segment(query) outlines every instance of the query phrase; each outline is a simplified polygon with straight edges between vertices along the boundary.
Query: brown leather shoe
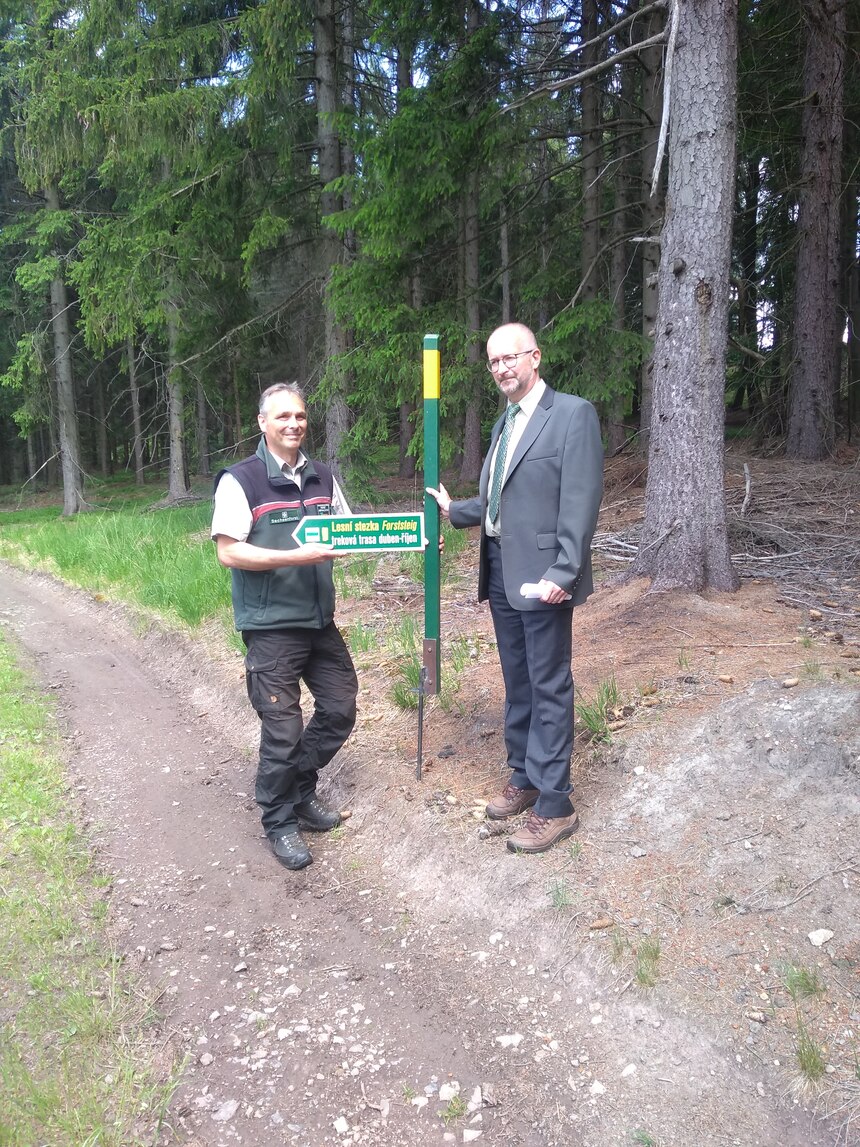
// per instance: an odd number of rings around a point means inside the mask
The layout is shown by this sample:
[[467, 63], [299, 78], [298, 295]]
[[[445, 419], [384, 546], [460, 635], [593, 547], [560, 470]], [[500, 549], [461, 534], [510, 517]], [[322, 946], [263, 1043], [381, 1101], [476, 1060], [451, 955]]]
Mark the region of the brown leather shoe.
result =
[[538, 853], [546, 851], [559, 841], [570, 837], [578, 829], [579, 819], [575, 810], [569, 817], [549, 818], [540, 816], [532, 810], [524, 826], [507, 839], [507, 848], [515, 852]]
[[486, 807], [486, 814], [490, 819], [501, 820], [518, 815], [534, 805], [538, 799], [539, 793], [537, 789], [529, 788], [519, 788], [508, 782], [502, 793], [494, 797]]

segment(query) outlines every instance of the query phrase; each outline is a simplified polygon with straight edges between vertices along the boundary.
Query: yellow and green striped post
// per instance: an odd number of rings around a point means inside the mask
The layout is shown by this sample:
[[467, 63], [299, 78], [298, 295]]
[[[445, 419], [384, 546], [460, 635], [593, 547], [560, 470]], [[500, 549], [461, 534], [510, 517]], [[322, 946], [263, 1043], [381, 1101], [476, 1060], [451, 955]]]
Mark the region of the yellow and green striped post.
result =
[[[424, 500], [425, 527], [427, 538], [425, 553], [425, 621], [423, 651], [423, 689], [426, 694], [437, 694], [440, 686], [440, 557], [439, 549], [440, 523], [438, 505], [433, 497], [425, 493]], [[439, 335], [427, 334], [423, 343], [424, 487], [439, 488], [439, 406], [441, 379]]]

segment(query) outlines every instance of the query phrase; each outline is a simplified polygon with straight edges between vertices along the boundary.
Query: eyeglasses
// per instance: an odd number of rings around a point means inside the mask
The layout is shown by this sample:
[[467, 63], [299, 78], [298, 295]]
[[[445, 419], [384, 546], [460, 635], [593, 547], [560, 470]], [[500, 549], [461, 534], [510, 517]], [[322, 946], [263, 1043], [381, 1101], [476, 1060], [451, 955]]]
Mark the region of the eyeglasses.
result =
[[492, 359], [487, 362], [487, 368], [491, 373], [495, 373], [502, 364], [508, 370], [515, 368], [518, 359], [524, 355], [534, 353], [538, 348], [535, 347], [525, 351], [505, 355]]

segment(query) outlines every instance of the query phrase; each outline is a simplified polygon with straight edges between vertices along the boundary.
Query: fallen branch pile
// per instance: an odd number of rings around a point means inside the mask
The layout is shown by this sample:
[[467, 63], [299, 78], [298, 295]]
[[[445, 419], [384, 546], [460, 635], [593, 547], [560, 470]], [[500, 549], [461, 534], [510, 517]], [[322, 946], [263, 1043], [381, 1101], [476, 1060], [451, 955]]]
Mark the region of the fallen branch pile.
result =
[[[733, 562], [742, 577], [765, 577], [787, 583], [784, 588], [797, 594], [789, 599], [805, 604], [823, 594], [856, 615], [860, 609], [860, 466], [835, 467], [831, 464], [800, 464], [781, 459], [742, 459], [727, 457], [726, 492], [729, 534]], [[644, 494], [639, 488], [628, 497], [610, 496], [601, 521], [620, 519], [618, 530], [597, 532], [592, 547], [606, 562], [631, 562], [636, 556], [644, 508]]]

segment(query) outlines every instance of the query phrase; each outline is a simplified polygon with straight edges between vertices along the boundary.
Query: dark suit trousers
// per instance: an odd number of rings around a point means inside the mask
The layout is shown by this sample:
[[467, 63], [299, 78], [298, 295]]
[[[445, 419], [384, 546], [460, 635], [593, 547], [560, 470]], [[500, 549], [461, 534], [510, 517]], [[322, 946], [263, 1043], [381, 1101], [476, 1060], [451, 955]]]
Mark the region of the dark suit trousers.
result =
[[537, 788], [540, 794], [534, 810], [543, 817], [569, 816], [571, 812], [570, 760], [573, 744], [572, 607], [554, 606], [548, 609], [523, 611], [515, 609], [509, 604], [504, 587], [502, 567], [502, 547], [487, 539], [489, 578], [489, 600], [506, 692], [504, 733], [512, 784], [521, 788]]

